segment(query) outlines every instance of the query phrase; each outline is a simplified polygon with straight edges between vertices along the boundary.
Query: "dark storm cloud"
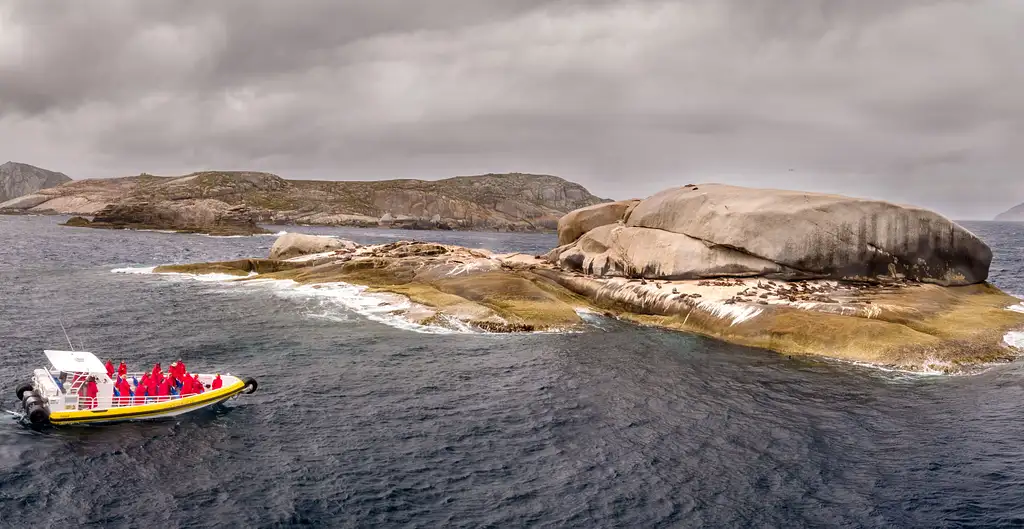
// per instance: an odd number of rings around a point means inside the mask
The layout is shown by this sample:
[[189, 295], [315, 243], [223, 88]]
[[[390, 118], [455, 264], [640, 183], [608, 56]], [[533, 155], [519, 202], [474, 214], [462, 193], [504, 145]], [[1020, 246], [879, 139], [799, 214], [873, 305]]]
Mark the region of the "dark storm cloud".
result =
[[294, 177], [352, 179], [444, 176], [514, 170], [560, 174], [611, 197], [643, 196], [670, 185], [707, 181], [840, 192], [926, 205], [956, 217], [986, 217], [1023, 200], [1024, 121], [1024, 5], [1017, 1], [772, 0], [604, 1], [509, 0], [185, 1], [56, 2], [27, 0], [0, 3], [0, 155], [81, 176], [116, 176], [143, 171], [174, 174], [204, 168], [256, 168]]

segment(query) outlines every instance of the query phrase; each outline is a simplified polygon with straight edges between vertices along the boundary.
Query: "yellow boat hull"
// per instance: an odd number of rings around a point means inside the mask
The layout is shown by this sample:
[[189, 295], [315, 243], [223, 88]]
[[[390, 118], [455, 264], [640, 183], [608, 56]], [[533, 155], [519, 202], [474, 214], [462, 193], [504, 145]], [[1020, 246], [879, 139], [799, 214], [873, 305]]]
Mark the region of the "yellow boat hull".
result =
[[51, 411], [49, 418], [49, 422], [54, 425], [87, 424], [154, 419], [176, 416], [193, 411], [219, 403], [240, 393], [246, 388], [246, 382], [239, 380], [231, 384], [218, 389], [199, 394], [163, 402], [118, 407], [103, 409], [96, 409], [69, 411]]

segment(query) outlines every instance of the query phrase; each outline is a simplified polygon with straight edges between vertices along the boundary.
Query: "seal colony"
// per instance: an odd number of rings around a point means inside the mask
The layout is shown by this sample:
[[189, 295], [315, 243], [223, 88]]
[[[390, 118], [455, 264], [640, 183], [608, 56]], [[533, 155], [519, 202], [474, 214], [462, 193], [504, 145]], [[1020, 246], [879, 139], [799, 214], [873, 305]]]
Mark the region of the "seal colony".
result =
[[1020, 302], [986, 282], [992, 254], [987, 245], [964, 228], [931, 211], [873, 200], [821, 194], [706, 184], [669, 189], [647, 199], [598, 204], [568, 213], [558, 223], [559, 246], [544, 256], [505, 254], [417, 241], [365, 246], [329, 237], [287, 234], [277, 240], [267, 259], [159, 266], [154, 273], [224, 273], [239, 276], [238, 280], [281, 279], [305, 284], [348, 283], [407, 297], [415, 304], [401, 315], [416, 323], [465, 325], [492, 332], [534, 331], [583, 325], [579, 310], [598, 312], [638, 323], [697, 333], [730, 342], [795, 355], [815, 355], [910, 370], [960, 372], [978, 365], [1013, 359], [1019, 351], [1005, 343], [1006, 334], [1024, 328], [1024, 313], [1006, 309]]

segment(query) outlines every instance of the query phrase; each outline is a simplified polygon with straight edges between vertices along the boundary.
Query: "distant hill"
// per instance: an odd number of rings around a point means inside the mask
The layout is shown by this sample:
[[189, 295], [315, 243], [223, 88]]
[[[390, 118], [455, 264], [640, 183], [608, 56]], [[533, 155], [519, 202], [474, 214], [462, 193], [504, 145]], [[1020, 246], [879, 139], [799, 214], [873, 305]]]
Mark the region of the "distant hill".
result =
[[[287, 180], [271, 173], [208, 171], [177, 177], [162, 177], [147, 175], [110, 179], [79, 180], [0, 204], [0, 209], [9, 212], [55, 213], [106, 217], [105, 207], [157, 203], [163, 211], [173, 202], [175, 211], [194, 209], [211, 199], [235, 207], [244, 207], [259, 223], [393, 227], [432, 229], [472, 229], [520, 231], [554, 230], [561, 216], [570, 211], [605, 201], [588, 192], [584, 187], [554, 176], [513, 173], [455, 177], [442, 180], [326, 181]], [[195, 218], [202, 217], [202, 212], [194, 210]]]
[[10, 161], [0, 166], [0, 202], [4, 202], [14, 198], [33, 193], [43, 189], [53, 187], [71, 181], [69, 177], [62, 173], [51, 171], [23, 163]]
[[1020, 221], [1024, 222], [1024, 204], [1020, 204], [996, 216], [994, 220], [999, 221]]

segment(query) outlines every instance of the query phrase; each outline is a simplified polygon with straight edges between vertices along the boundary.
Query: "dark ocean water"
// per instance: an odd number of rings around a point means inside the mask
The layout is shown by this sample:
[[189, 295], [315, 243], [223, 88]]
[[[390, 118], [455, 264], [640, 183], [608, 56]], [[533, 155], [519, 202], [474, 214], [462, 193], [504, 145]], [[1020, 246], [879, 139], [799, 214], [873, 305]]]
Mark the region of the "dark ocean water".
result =
[[[266, 255], [273, 237], [227, 238], [58, 227], [58, 217], [0, 217], [0, 406], [15, 409], [14, 388], [41, 360], [41, 349], [66, 346], [57, 318], [62, 316], [76, 342], [104, 357], [126, 358], [133, 367], [181, 358], [195, 371], [223, 370], [258, 378], [261, 391], [231, 401], [221, 408], [162, 422], [31, 431], [10, 418], [0, 420], [0, 525], [7, 527], [291, 527], [981, 527], [1024, 526], [1024, 364], [1014, 363], [965, 377], [904, 375], [826, 361], [794, 359], [696, 337], [598, 319], [585, 333], [506, 336], [422, 333], [349, 309], [344, 300], [272, 285], [241, 286], [164, 276], [112, 273], [112, 269]], [[553, 236], [294, 228], [309, 233], [337, 233], [366, 243], [416, 237], [498, 250], [539, 252], [555, 244]], [[1024, 293], [1024, 224], [964, 223], [995, 248], [992, 281], [1008, 291]]]

